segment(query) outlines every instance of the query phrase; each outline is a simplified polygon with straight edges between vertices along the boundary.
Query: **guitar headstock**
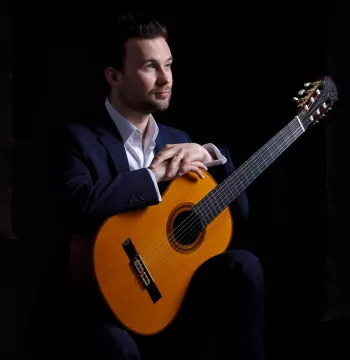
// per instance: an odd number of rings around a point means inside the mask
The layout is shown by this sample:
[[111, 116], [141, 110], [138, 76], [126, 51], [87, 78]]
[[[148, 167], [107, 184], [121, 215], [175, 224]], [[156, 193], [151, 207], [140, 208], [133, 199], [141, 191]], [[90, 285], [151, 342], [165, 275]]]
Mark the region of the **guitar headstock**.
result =
[[327, 112], [331, 110], [333, 105], [338, 99], [338, 93], [337, 88], [333, 80], [329, 76], [325, 76], [323, 79], [310, 83], [305, 83], [304, 88], [297, 93], [301, 98], [295, 97], [292, 99], [297, 103], [298, 111], [297, 115], [305, 128], [306, 128], [319, 122], [321, 118], [325, 116]]

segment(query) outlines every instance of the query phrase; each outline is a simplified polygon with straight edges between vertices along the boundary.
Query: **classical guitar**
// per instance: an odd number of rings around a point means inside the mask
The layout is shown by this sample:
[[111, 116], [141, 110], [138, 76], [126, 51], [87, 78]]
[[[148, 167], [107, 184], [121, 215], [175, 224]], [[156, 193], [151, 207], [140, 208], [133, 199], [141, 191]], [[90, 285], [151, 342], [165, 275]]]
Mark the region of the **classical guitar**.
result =
[[106, 303], [119, 322], [132, 332], [143, 335], [150, 335], [160, 332], [170, 324], [177, 314], [193, 274], [201, 264], [211, 257], [226, 250], [231, 240], [233, 225], [229, 206], [238, 196], [245, 189], [296, 140], [312, 125], [316, 124], [329, 110], [338, 97], [336, 85], [331, 78], [327, 76], [318, 81], [305, 84], [298, 97], [293, 98], [297, 105], [297, 115], [282, 129], [220, 184], [216, 183], [209, 173], [205, 172], [205, 178], [201, 179], [193, 172], [172, 181], [163, 195], [161, 204], [137, 210], [118, 214], [107, 219], [92, 238], [87, 239], [78, 235], [73, 237], [71, 251], [71, 260], [73, 275], [77, 282], [88, 283], [89, 275], [93, 278]]

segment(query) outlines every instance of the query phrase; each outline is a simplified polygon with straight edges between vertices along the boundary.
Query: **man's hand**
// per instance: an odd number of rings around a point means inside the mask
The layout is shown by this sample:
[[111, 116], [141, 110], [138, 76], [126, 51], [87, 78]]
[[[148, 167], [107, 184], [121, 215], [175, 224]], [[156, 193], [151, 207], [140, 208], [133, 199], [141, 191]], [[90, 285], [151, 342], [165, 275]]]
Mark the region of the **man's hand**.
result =
[[172, 175], [176, 170], [178, 175], [181, 176], [188, 172], [188, 166], [191, 164], [197, 166], [200, 162], [202, 165], [206, 162], [212, 161], [213, 159], [209, 152], [200, 145], [195, 143], [183, 143], [181, 144], [169, 144], [164, 147], [154, 158], [150, 165], [150, 169], [153, 169], [165, 161], [171, 159], [169, 166], [167, 175]]
[[[152, 167], [151, 170], [156, 178], [157, 182], [168, 181], [173, 179], [178, 176], [181, 176], [191, 171], [197, 173], [201, 178], [205, 178], [200, 169], [200, 168], [208, 170], [206, 166], [202, 163], [198, 161], [195, 161], [189, 164], [181, 164], [181, 160], [179, 156], [175, 155], [172, 159], [166, 160], [162, 162], [158, 165]], [[181, 174], [180, 171], [180, 167], [181, 169]]]

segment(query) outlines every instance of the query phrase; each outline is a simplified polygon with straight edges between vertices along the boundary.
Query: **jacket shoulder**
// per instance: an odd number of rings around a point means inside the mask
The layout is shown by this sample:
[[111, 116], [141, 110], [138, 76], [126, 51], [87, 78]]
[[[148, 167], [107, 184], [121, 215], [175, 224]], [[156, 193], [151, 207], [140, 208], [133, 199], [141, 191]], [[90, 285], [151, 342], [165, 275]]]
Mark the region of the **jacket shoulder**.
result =
[[65, 141], [84, 141], [84, 139], [90, 140], [96, 137], [96, 129], [92, 126], [84, 122], [75, 120], [70, 120], [72, 121], [67, 121], [63, 122], [54, 129], [54, 137], [57, 137]]
[[184, 131], [174, 127], [158, 123], [157, 124], [159, 129], [159, 133], [163, 136], [168, 136], [172, 138], [180, 138], [184, 140], [185, 141], [189, 141], [189, 137], [187, 133]]

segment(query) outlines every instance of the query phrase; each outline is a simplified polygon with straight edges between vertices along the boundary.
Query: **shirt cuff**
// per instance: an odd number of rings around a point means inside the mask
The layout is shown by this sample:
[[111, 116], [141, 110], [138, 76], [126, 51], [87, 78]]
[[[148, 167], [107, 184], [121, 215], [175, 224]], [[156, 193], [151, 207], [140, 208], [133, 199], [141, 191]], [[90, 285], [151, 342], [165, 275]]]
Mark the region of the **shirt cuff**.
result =
[[213, 158], [214, 160], [209, 162], [203, 163], [208, 167], [216, 166], [218, 165], [222, 165], [226, 163], [227, 161], [226, 157], [223, 156], [219, 150], [214, 144], [210, 143], [202, 145], [210, 154]]
[[162, 200], [161, 195], [159, 190], [157, 181], [153, 172], [148, 168], [146, 168], [150, 174], [151, 177], [154, 183], [154, 186], [156, 191], [158, 195], [158, 199], [160, 203]]

